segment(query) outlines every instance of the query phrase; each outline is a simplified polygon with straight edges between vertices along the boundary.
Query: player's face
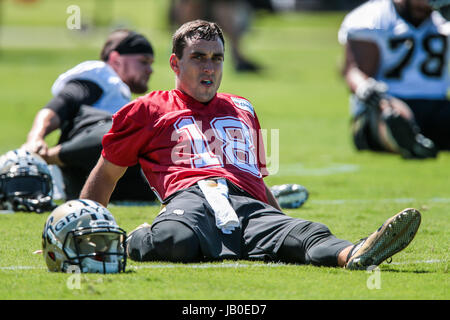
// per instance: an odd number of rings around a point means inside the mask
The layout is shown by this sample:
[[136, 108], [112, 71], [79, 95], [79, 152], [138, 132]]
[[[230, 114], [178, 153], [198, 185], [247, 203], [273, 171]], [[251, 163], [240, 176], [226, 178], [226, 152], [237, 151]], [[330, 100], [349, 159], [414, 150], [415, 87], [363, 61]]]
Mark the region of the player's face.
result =
[[187, 43], [184, 49], [182, 58], [180, 60], [174, 53], [170, 58], [170, 64], [176, 75], [176, 88], [200, 102], [205, 103], [210, 101], [216, 94], [221, 82], [223, 69], [224, 53], [224, 47], [222, 42], [218, 37], [214, 40], [192, 39], [194, 40], [187, 39]]
[[120, 55], [120, 66], [117, 71], [121, 79], [129, 86], [130, 90], [134, 93], [145, 93], [148, 89], [148, 81], [150, 76], [153, 71], [152, 66], [154, 60], [153, 55], [147, 54], [127, 54], [125, 55]]
[[420, 23], [425, 20], [429, 17], [432, 11], [432, 7], [429, 4], [427, 0], [407, 0], [407, 4], [409, 12], [411, 17], [416, 23]]

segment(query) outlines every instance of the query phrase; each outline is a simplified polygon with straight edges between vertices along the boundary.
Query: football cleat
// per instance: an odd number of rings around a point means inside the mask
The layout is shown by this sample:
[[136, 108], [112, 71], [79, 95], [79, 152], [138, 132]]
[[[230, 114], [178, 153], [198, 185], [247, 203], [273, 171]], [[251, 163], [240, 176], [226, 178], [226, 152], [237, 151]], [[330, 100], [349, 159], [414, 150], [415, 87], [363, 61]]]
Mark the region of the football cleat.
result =
[[273, 194], [282, 208], [288, 209], [299, 208], [305, 203], [309, 196], [307, 189], [303, 186], [298, 184], [284, 184], [282, 185], [276, 185], [271, 187], [270, 189]]
[[391, 113], [383, 114], [383, 118], [393, 139], [398, 147], [401, 155], [405, 158], [436, 158], [438, 151], [432, 140], [429, 139], [419, 133], [414, 124], [401, 116], [392, 112]]
[[349, 254], [345, 268], [355, 270], [365, 270], [371, 267], [379, 265], [384, 261], [403, 249], [408, 246], [413, 239], [420, 225], [421, 219], [421, 215], [418, 210], [411, 208], [407, 208], [389, 219], [376, 231], [355, 245]]
[[244, 59], [239, 59], [235, 65], [235, 67], [236, 71], [241, 72], [255, 72], [255, 73], [260, 71], [261, 67], [255, 63]]

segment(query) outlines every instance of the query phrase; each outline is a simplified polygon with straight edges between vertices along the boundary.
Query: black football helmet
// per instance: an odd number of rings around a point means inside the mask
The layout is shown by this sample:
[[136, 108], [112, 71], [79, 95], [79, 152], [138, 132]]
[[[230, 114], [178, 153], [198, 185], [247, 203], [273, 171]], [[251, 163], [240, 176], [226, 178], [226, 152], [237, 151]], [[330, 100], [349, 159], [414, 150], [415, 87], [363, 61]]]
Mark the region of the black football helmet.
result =
[[41, 213], [45, 211], [50, 211], [55, 208], [53, 201], [53, 188], [52, 177], [45, 161], [38, 155], [22, 149], [17, 149], [8, 152], [0, 157], [0, 209]]

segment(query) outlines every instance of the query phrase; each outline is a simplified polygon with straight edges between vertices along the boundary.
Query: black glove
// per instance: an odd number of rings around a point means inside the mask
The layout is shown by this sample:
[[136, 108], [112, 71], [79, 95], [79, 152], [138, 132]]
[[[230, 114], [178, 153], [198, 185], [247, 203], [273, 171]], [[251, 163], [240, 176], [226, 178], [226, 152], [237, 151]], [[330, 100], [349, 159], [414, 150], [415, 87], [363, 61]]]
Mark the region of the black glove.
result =
[[385, 95], [388, 89], [386, 84], [382, 82], [379, 82], [372, 78], [368, 78], [358, 86], [355, 91], [356, 97], [360, 100], [367, 106], [373, 108], [378, 108], [380, 101]]

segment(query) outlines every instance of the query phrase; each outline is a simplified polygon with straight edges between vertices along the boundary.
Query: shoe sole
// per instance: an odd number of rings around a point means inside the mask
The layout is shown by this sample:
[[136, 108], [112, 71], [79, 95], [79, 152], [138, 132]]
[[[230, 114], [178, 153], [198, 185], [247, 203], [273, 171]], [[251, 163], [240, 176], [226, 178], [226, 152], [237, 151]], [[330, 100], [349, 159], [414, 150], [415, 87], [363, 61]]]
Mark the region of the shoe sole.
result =
[[421, 222], [421, 215], [419, 211], [412, 208], [408, 208], [395, 215], [389, 219], [375, 232], [370, 236], [363, 245], [353, 257], [351, 257], [346, 266], [347, 269], [358, 270], [364, 270], [372, 266], [377, 266], [390, 257], [408, 246], [415, 236]]
[[385, 119], [385, 122], [388, 127], [392, 137], [398, 146], [401, 150], [402, 155], [405, 157], [413, 157], [412, 152], [413, 146], [415, 142], [414, 137], [415, 134], [405, 120], [399, 117], [390, 117]]
[[408, 123], [408, 121], [400, 117], [390, 117], [385, 119], [385, 122], [389, 129], [391, 135], [400, 149], [400, 152], [404, 158], [435, 158], [437, 153], [435, 149], [428, 149], [420, 145], [416, 140], [416, 134]]

